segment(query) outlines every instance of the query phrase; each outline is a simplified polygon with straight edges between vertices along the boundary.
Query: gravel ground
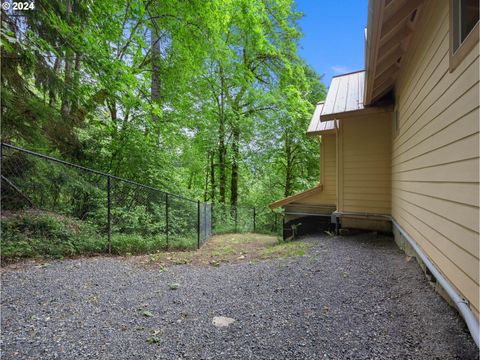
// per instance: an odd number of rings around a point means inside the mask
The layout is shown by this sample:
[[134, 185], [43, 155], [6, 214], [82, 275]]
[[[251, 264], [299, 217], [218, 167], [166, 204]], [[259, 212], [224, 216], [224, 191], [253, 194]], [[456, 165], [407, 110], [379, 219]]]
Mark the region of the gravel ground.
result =
[[[306, 256], [213, 267], [184, 265], [171, 267], [166, 271], [138, 266], [133, 260], [102, 257], [53, 262], [46, 266], [30, 265], [21, 270], [4, 270], [2, 275], [1, 318], [1, 341], [2, 359], [291, 359], [478, 359], [478, 351], [460, 317], [431, 288], [414, 260], [408, 261], [390, 238], [363, 234], [346, 237], [312, 237], [304, 240], [316, 243]], [[217, 328], [211, 322], [216, 315], [236, 319], [229, 327]], [[180, 284], [175, 290], [169, 286], [173, 283]]]

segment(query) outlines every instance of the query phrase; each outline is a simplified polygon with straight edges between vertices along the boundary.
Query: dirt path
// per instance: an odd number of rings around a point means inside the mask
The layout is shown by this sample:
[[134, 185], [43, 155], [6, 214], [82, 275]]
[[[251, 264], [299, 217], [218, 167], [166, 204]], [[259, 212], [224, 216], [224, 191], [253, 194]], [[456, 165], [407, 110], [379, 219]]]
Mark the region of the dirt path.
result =
[[223, 264], [251, 263], [261, 260], [294, 256], [302, 256], [312, 245], [312, 243], [306, 242], [285, 242], [280, 243], [276, 237], [268, 235], [245, 233], [243, 234], [227, 234], [214, 236], [198, 250], [181, 252], [177, 251], [167, 252], [161, 252], [151, 255], [134, 257], [134, 260], [142, 264], [163, 267], [174, 265], [189, 264], [203, 266], [207, 265], [214, 266], [219, 266]]

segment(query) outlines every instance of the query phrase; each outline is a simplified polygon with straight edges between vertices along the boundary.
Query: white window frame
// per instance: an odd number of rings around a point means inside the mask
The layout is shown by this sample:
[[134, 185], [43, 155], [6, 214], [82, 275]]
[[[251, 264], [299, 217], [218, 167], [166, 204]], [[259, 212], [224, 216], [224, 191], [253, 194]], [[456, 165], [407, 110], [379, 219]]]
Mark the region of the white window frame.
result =
[[450, 23], [449, 35], [450, 41], [450, 55], [449, 68], [450, 72], [454, 71], [466, 56], [475, 46], [479, 41], [479, 23], [478, 21], [471, 31], [459, 45], [454, 50], [455, 41], [454, 36], [457, 32], [454, 28], [459, 26], [459, 20], [455, 18], [455, 13], [460, 13], [460, 11], [456, 12], [454, 11], [456, 7], [460, 6], [460, 0], [450, 0], [450, 7], [449, 11]]

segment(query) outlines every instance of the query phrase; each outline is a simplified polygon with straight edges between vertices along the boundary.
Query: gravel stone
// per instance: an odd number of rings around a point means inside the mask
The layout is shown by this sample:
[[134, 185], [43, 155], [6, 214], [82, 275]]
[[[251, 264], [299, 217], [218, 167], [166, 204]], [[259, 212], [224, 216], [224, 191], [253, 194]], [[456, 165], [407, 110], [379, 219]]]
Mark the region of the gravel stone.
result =
[[[1, 359], [305, 359], [479, 359], [478, 351], [462, 319], [431, 287], [414, 259], [410, 261], [396, 246], [391, 237], [361, 234], [347, 237], [312, 236], [303, 240], [314, 244], [305, 256], [211, 267], [184, 265], [174, 266], [163, 272], [154, 267], [144, 268], [128, 258], [101, 257], [56, 261], [45, 266], [27, 265], [20, 270], [3, 269], [1, 301]], [[224, 328], [212, 327], [212, 318], [221, 315], [237, 320]], [[171, 283], [182, 284], [174, 292], [168, 288]]]
[[234, 321], [235, 323], [235, 319], [227, 317], [221, 316], [217, 316], [213, 318], [212, 323], [214, 326], [219, 327], [227, 327], [233, 323]]

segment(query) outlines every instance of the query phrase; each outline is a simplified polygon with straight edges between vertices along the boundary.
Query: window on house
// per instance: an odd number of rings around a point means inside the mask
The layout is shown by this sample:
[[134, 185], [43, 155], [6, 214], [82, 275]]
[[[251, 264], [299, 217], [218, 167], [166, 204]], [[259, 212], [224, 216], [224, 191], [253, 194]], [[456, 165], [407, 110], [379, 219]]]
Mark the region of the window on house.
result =
[[450, 70], [452, 71], [478, 42], [479, 2], [478, 0], [450, 0], [450, 45], [451, 49], [450, 64]]

